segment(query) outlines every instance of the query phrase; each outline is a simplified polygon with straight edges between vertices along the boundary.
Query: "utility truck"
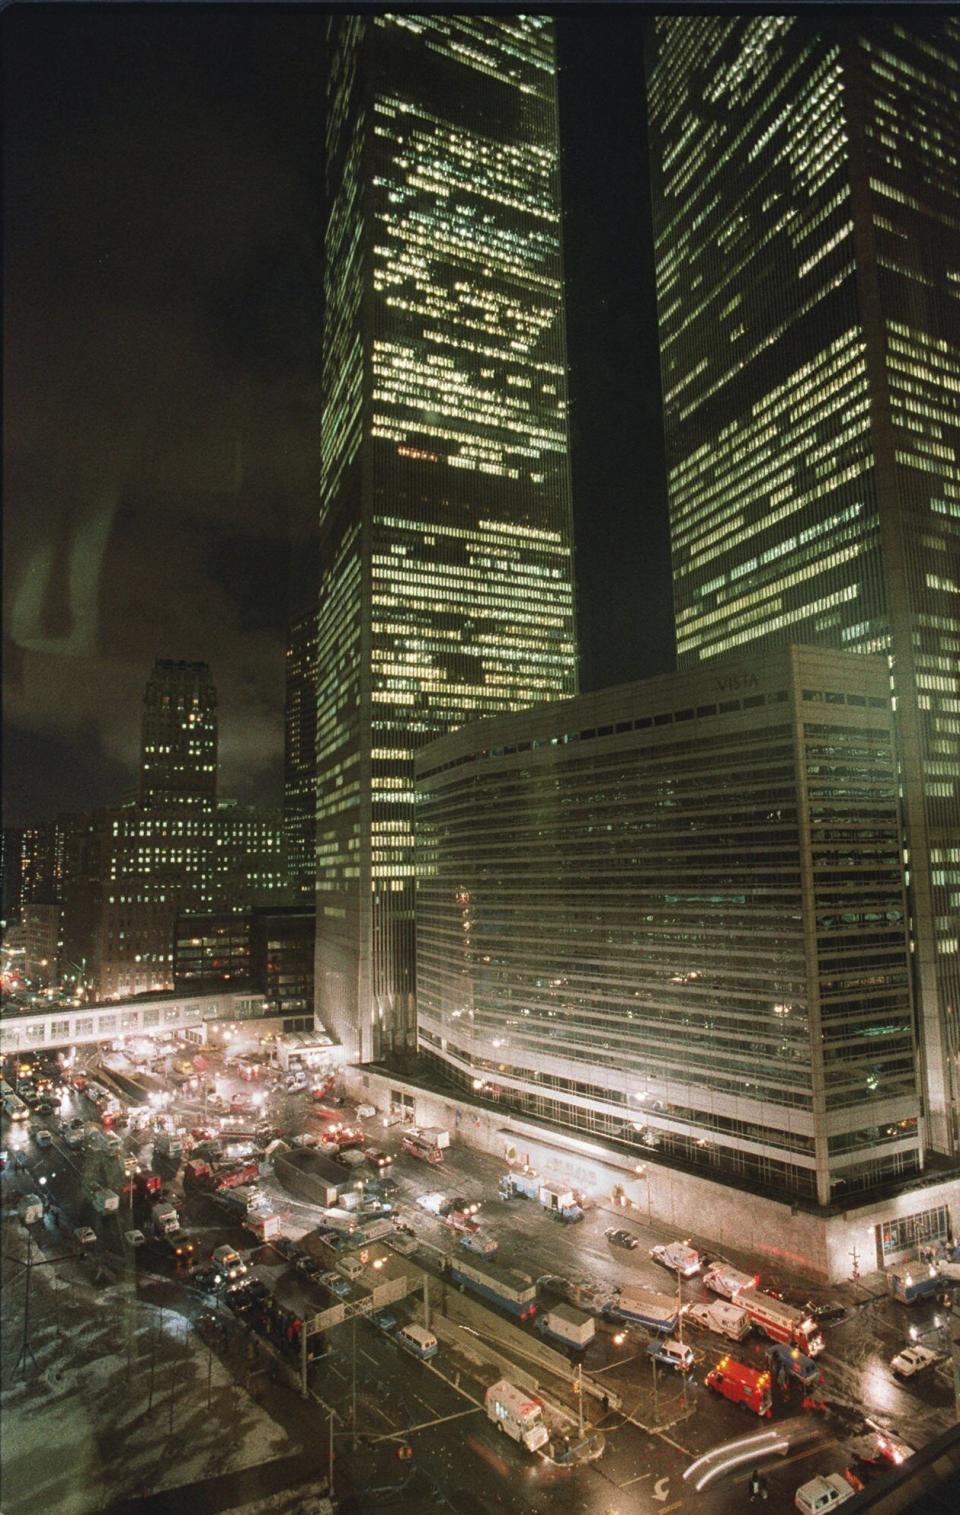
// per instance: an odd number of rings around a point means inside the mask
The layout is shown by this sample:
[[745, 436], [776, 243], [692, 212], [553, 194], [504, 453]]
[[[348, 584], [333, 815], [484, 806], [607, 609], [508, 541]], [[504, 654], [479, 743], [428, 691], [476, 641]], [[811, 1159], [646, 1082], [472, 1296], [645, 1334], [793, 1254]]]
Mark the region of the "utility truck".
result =
[[542, 1404], [504, 1378], [487, 1388], [484, 1403], [488, 1419], [500, 1430], [531, 1452], [535, 1452], [549, 1440], [549, 1431], [543, 1419]]
[[566, 1346], [577, 1351], [584, 1351], [595, 1337], [595, 1321], [593, 1317], [567, 1304], [561, 1304], [552, 1308], [536, 1319], [535, 1328], [543, 1337], [562, 1342]]
[[916, 1258], [898, 1264], [887, 1271], [888, 1288], [895, 1300], [908, 1305], [933, 1297], [941, 1291], [944, 1281], [936, 1265]]
[[656, 1291], [627, 1286], [620, 1290], [618, 1295], [603, 1306], [603, 1313], [609, 1319], [617, 1319], [638, 1323], [656, 1332], [671, 1334], [677, 1329], [679, 1311], [676, 1298], [660, 1294]]
[[542, 1184], [542, 1180], [538, 1174], [516, 1171], [512, 1170], [501, 1177], [499, 1184], [499, 1195], [501, 1199], [508, 1200], [517, 1197], [538, 1198]]

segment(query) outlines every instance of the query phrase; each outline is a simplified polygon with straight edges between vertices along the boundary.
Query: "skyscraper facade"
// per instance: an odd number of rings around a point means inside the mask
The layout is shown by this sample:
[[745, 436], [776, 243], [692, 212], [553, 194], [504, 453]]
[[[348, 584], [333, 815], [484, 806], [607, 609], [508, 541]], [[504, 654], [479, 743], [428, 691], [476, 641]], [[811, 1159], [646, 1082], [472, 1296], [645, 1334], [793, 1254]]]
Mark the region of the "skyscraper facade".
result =
[[207, 663], [157, 659], [145, 689], [142, 728], [140, 781], [140, 804], [147, 809], [211, 809], [216, 805], [218, 740], [216, 689]]
[[451, 732], [418, 754], [418, 1011], [421, 1048], [447, 1078], [538, 1121], [611, 1139], [619, 1149], [716, 1180], [820, 1204], [913, 1179], [923, 1164], [895, 755], [886, 665], [829, 649], [792, 647], [582, 696]]
[[894, 695], [908, 862], [914, 969], [929, 1140], [937, 1151], [957, 1152], [957, 1074], [960, 979], [960, 306], [960, 23], [945, 14], [929, 19], [828, 17], [816, 16], [670, 16], [654, 22], [648, 76], [657, 285], [679, 667], [798, 640], [888, 657]]
[[576, 667], [554, 44], [552, 21], [539, 16], [462, 16], [436, 13], [332, 17], [327, 122], [328, 204], [317, 667], [317, 1011], [356, 1059], [414, 1044], [413, 752], [432, 736], [480, 716], [522, 707], [576, 690]]
[[290, 627], [286, 652], [283, 822], [288, 874], [295, 893], [315, 899], [315, 887], [317, 656], [317, 615], [315, 610], [295, 621]]

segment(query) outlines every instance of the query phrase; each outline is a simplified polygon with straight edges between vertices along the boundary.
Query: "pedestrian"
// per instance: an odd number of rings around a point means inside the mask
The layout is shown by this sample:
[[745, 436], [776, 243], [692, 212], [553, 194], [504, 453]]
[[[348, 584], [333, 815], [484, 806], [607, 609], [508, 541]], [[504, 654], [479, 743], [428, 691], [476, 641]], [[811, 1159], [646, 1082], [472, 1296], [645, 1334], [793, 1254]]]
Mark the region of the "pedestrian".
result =
[[749, 1486], [750, 1490], [750, 1499], [752, 1503], [758, 1496], [760, 1492], [760, 1479], [759, 1470], [755, 1468], [752, 1472], [750, 1476]]

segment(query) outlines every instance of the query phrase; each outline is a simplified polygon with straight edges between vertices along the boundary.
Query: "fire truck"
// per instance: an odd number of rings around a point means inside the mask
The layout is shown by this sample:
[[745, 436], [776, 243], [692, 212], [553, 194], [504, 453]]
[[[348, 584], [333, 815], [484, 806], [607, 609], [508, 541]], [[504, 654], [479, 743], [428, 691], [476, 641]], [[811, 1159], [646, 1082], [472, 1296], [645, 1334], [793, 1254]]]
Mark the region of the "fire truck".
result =
[[256, 1181], [260, 1175], [259, 1164], [254, 1161], [247, 1161], [225, 1169], [219, 1170], [214, 1174], [214, 1186], [217, 1191], [239, 1187]]
[[809, 1358], [815, 1356], [824, 1350], [824, 1340], [817, 1324], [805, 1311], [756, 1290], [741, 1290], [736, 1296], [736, 1305], [747, 1312], [756, 1327], [772, 1340], [796, 1347]]
[[772, 1413], [771, 1373], [755, 1369], [725, 1355], [706, 1376], [705, 1381], [707, 1386], [733, 1403], [744, 1404], [756, 1414], [770, 1419]]
[[440, 1147], [411, 1130], [403, 1133], [401, 1140], [401, 1146], [404, 1151], [417, 1158], [433, 1165], [443, 1163], [443, 1152]]

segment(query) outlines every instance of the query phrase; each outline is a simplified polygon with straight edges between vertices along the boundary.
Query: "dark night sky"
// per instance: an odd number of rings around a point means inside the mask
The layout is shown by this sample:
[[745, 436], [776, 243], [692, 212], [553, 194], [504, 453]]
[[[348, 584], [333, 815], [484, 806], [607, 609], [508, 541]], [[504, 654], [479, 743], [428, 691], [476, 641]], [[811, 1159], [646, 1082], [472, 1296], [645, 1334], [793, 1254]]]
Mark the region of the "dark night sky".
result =
[[[302, 589], [318, 486], [323, 15], [317, 10], [259, 6], [91, 8], [45, 5], [8, 8], [3, 17], [5, 346], [4, 824], [115, 801], [134, 780], [142, 689], [155, 656], [207, 659], [220, 692], [222, 791], [278, 803], [282, 752], [283, 650], [292, 579]], [[671, 611], [646, 177], [639, 8], [620, 6], [562, 15], [559, 24], [568, 319], [582, 684], [587, 689], [672, 667]]]

